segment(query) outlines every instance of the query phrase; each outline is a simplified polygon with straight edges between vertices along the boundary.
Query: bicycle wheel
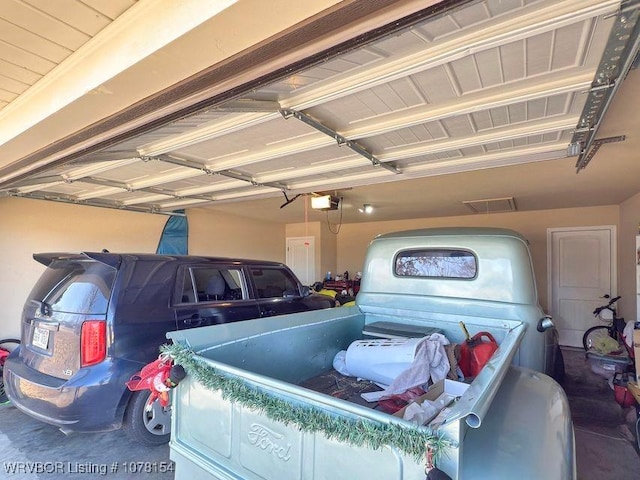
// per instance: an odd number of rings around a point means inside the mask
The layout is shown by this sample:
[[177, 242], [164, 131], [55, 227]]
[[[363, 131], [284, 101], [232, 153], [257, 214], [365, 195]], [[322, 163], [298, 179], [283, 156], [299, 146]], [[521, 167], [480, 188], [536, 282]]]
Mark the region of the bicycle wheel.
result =
[[610, 334], [609, 327], [603, 325], [601, 326], [595, 326], [588, 329], [584, 334], [582, 340], [584, 349], [587, 350], [599, 344], [602, 344], [603, 337], [612, 338]]
[[20, 344], [21, 343], [19, 339], [7, 338], [9, 339], [1, 339], [0, 341], [0, 345], [7, 344], [12, 344], [11, 348], [12, 348]]
[[[5, 391], [3, 380], [3, 368], [5, 356], [0, 354], [0, 405], [4, 404], [8, 402], [8, 398]], [[16, 339], [4, 339], [0, 341], [0, 349], [6, 352], [12, 351], [16, 346], [20, 344], [20, 340]]]
[[2, 376], [3, 374], [3, 370], [1, 366], [0, 369], [0, 405], [2, 405], [8, 403], [9, 401], [5, 391], [4, 384]]

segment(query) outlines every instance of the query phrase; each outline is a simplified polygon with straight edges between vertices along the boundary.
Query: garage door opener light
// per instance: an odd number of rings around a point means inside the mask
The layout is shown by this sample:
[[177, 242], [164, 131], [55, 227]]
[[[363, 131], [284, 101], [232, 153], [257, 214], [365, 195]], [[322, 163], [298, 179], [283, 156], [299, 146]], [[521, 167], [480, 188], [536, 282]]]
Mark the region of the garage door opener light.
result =
[[311, 197], [311, 205], [312, 209], [321, 210], [325, 211], [328, 210], [337, 210], [340, 198], [330, 195], [324, 195], [322, 196], [317, 196]]

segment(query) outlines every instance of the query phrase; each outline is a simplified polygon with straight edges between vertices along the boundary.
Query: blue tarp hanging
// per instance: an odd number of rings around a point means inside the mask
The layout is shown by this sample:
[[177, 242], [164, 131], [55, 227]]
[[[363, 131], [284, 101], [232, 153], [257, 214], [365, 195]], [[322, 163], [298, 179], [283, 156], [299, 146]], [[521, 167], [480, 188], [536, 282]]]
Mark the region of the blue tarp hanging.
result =
[[160, 254], [183, 255], [188, 255], [188, 222], [184, 210], [178, 210], [174, 212], [181, 215], [171, 215], [166, 223], [161, 236], [156, 253]]

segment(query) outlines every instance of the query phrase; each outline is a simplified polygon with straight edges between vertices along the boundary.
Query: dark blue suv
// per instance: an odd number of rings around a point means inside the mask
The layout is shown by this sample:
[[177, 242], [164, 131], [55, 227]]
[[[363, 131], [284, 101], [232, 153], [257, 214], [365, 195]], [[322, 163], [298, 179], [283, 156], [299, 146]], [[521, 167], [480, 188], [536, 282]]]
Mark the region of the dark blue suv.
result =
[[38, 419], [57, 426], [63, 431], [103, 431], [124, 427], [131, 437], [146, 444], [160, 444], [168, 441], [170, 433], [170, 409], [163, 409], [159, 402], [151, 402], [148, 391], [131, 393], [124, 383], [146, 364], [157, 358], [160, 345], [167, 342], [165, 335], [168, 331], [253, 319], [335, 306], [330, 297], [309, 293], [309, 288], [302, 285], [288, 267], [281, 263], [239, 259], [141, 254], [88, 253], [75, 254], [49, 253], [34, 255], [35, 259], [47, 267], [30, 294], [23, 309], [21, 326], [22, 344], [7, 360], [4, 369], [4, 379], [8, 397], [22, 411]]

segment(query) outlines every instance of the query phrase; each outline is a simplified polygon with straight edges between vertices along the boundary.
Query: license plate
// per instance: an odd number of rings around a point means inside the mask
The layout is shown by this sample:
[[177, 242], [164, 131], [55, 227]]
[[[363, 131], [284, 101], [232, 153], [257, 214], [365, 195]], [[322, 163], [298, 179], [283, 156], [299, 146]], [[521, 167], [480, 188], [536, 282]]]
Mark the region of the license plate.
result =
[[50, 331], [43, 328], [35, 327], [32, 340], [32, 345], [40, 348], [46, 350], [48, 346], [49, 336]]

